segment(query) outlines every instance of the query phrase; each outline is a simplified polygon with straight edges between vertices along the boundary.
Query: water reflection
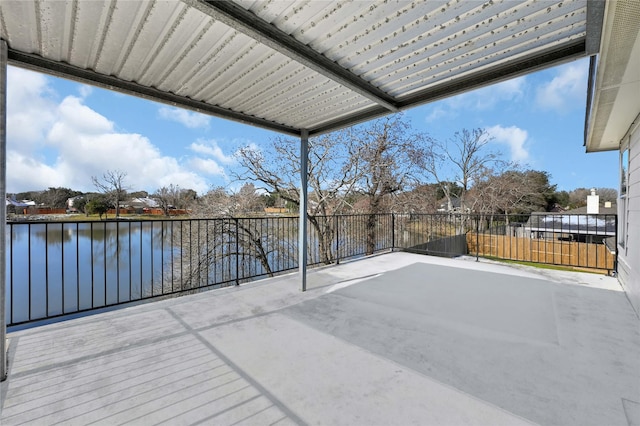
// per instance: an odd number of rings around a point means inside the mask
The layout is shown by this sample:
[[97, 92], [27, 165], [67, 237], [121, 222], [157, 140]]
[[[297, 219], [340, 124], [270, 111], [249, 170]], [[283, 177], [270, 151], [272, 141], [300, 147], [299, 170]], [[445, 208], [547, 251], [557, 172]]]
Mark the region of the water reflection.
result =
[[[295, 246], [291, 242], [297, 240], [289, 224], [294, 220], [280, 221], [269, 219], [268, 233], [261, 227], [268, 221], [252, 220], [247, 222], [247, 227], [258, 225], [258, 233], [247, 240], [247, 235], [239, 235], [233, 219], [198, 221], [69, 222], [65, 223], [10, 223], [7, 237], [7, 323], [11, 324], [97, 308], [140, 299], [216, 285], [234, 284], [239, 281], [270, 273], [267, 262], [284, 270], [295, 268]], [[261, 242], [266, 262], [256, 261], [256, 242]]]
[[59, 315], [146, 297], [160, 291], [157, 286], [162, 285], [165, 259], [170, 259], [173, 250], [166, 226], [161, 222], [104, 222], [98, 223], [87, 222], [83, 223], [44, 223], [12, 224], [9, 228], [7, 258], [8, 285], [7, 312], [9, 323], [25, 321], [29, 319]]

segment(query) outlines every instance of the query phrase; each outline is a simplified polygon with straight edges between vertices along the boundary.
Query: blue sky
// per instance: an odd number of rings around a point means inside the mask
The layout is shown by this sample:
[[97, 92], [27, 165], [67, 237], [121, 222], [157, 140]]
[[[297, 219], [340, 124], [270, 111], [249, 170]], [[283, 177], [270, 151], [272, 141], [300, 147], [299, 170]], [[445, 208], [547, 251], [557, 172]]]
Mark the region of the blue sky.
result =
[[[170, 184], [193, 189], [202, 194], [212, 187], [223, 186], [233, 190], [241, 185], [230, 178], [236, 165], [234, 154], [240, 146], [252, 144], [259, 148], [277, 135], [273, 132], [140, 99], [9, 66], [8, 78], [7, 175], [8, 193], [62, 186], [84, 191], [94, 191], [90, 176], [99, 176], [107, 170], [121, 170], [127, 172], [127, 184], [134, 190], [154, 191]], [[444, 140], [463, 128], [485, 128], [493, 137], [493, 148], [503, 153], [503, 157], [533, 169], [548, 171], [559, 189], [569, 190], [579, 187], [616, 187], [618, 156], [616, 152], [584, 154], [583, 138], [588, 60], [583, 59], [406, 111], [414, 129]]]

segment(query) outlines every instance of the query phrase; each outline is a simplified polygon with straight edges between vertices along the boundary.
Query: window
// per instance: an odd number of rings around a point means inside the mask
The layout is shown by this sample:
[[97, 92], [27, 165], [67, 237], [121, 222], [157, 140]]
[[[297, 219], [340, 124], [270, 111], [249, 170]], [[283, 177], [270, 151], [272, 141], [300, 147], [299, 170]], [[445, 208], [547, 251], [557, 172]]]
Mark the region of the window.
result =
[[627, 192], [628, 173], [629, 167], [629, 148], [627, 143], [625, 147], [621, 152], [620, 160], [620, 197], [626, 196]]
[[626, 222], [627, 212], [627, 193], [629, 177], [629, 139], [626, 139], [621, 146], [620, 157], [620, 187], [619, 206], [618, 210], [619, 214], [618, 221], [618, 242], [621, 247], [625, 247], [626, 242], [627, 220]]

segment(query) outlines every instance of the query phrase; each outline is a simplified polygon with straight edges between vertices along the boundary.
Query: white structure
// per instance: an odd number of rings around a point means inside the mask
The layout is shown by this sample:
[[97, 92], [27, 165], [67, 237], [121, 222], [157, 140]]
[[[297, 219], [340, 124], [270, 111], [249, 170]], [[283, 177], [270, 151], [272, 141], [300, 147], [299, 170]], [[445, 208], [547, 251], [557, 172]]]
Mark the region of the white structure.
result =
[[602, 31], [601, 52], [596, 61], [592, 59], [589, 87], [592, 89], [588, 102], [588, 119], [586, 125], [586, 148], [588, 152], [611, 150], [620, 150], [620, 193], [618, 203], [618, 277], [636, 311], [640, 315], [640, 2], [636, 0], [607, 1]]
[[591, 194], [587, 196], [587, 214], [599, 214], [599, 197], [596, 193], [595, 189], [591, 189]]

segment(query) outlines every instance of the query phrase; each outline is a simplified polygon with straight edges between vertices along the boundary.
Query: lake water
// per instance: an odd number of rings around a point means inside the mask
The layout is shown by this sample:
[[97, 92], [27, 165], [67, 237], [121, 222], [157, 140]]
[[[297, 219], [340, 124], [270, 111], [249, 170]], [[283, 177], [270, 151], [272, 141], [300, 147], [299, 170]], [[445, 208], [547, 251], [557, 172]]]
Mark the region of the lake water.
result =
[[[297, 268], [297, 218], [287, 217], [268, 218], [185, 220], [9, 223], [7, 230], [7, 276], [6, 319], [9, 325], [110, 306], [131, 301], [206, 287], [227, 285], [261, 276]], [[336, 221], [339, 231], [329, 243], [330, 257], [335, 255], [335, 241], [339, 241], [341, 257], [362, 256], [365, 250], [364, 216], [353, 216]], [[310, 229], [308, 263], [320, 263], [317, 235]], [[390, 243], [387, 233], [380, 232], [379, 249], [388, 248]]]
[[152, 294], [158, 283], [162, 283], [173, 255], [175, 260], [180, 251], [172, 246], [170, 230], [165, 222], [135, 222], [129, 223], [115, 222], [45, 223], [11, 224], [7, 232], [7, 323], [14, 323], [109, 305], [124, 301], [139, 299]]

